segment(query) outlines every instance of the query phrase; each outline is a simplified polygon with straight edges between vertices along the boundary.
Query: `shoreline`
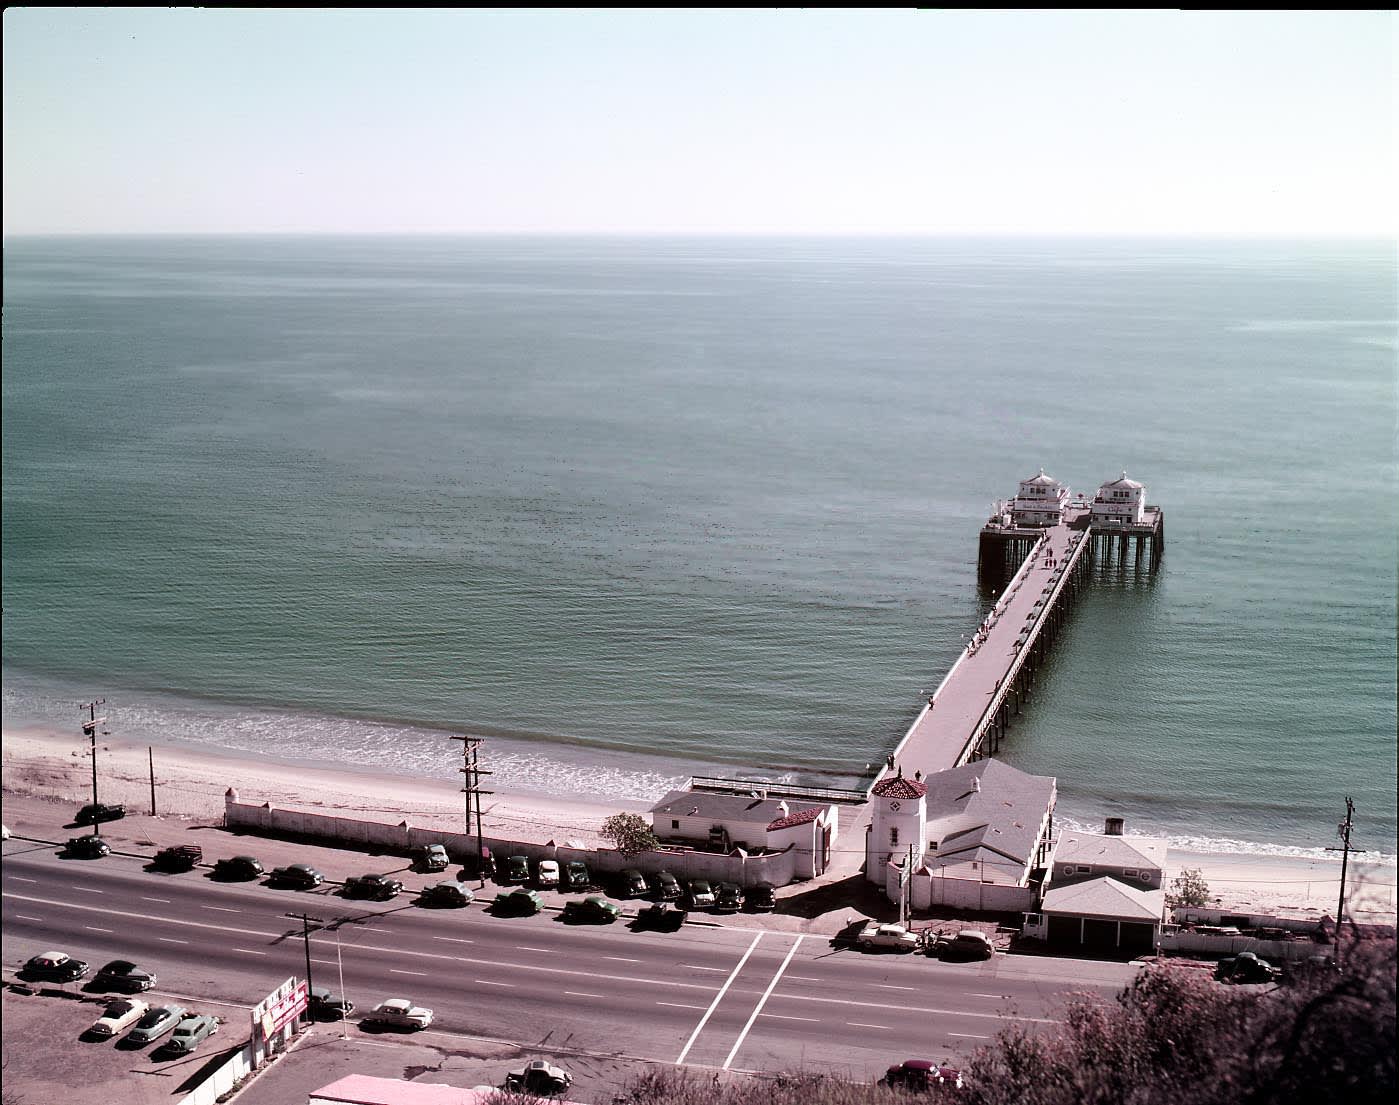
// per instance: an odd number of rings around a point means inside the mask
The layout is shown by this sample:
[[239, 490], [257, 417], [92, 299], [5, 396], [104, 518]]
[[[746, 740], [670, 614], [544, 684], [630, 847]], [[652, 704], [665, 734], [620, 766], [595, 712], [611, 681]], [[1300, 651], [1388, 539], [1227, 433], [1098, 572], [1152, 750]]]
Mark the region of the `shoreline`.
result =
[[[222, 821], [224, 792], [232, 785], [242, 798], [288, 808], [365, 814], [366, 819], [405, 818], [420, 826], [459, 829], [465, 809], [457, 782], [377, 771], [358, 765], [327, 764], [165, 743], [155, 746], [156, 811], [164, 819]], [[1203, 852], [1171, 849], [1165, 873], [1167, 883], [1184, 869], [1198, 869], [1205, 876], [1217, 909], [1316, 918], [1335, 913], [1340, 891], [1340, 860], [1245, 853]], [[652, 803], [635, 799], [596, 800], [497, 787], [482, 808], [482, 822], [491, 834], [527, 841], [577, 840], [592, 848], [601, 845], [601, 821], [619, 811], [644, 813]], [[4, 728], [0, 783], [4, 793], [81, 804], [91, 798], [90, 768], [85, 752], [71, 735], [42, 727]], [[99, 799], [127, 804], [134, 812], [149, 811], [151, 799], [149, 746], [109, 737], [99, 742]], [[1357, 920], [1391, 923], [1395, 920], [1395, 866], [1352, 856], [1347, 881], [1351, 890], [1350, 910]], [[850, 850], [849, 840], [839, 843], [838, 850]]]

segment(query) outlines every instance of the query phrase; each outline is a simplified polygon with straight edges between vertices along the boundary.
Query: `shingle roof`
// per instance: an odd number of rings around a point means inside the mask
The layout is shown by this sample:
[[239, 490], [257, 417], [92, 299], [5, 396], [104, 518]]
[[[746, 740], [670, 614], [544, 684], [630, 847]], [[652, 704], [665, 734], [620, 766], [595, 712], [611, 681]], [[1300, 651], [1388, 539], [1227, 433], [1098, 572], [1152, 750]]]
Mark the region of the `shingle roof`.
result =
[[1165, 892], [1161, 890], [1138, 890], [1110, 877], [1104, 877], [1049, 890], [1045, 895], [1041, 907], [1043, 913], [1062, 914], [1118, 920], [1141, 921], [1159, 921], [1164, 911]]
[[927, 790], [927, 836], [941, 841], [938, 854], [955, 853], [982, 846], [1023, 863], [1030, 863], [1036, 848], [1041, 824], [1056, 795], [1055, 778], [1029, 775], [995, 759], [986, 759], [924, 777]]
[[882, 797], [904, 799], [914, 799], [922, 797], [927, 793], [927, 787], [924, 783], [900, 776], [882, 778], [871, 790], [871, 794], [877, 797]]
[[677, 790], [669, 792], [647, 812], [675, 818], [692, 816], [709, 818], [737, 820], [767, 825], [784, 815], [781, 800], [757, 798], [752, 796], [691, 790]]
[[1063, 834], [1055, 850], [1054, 862], [1128, 868], [1150, 868], [1160, 871], [1165, 865], [1168, 847], [1164, 840], [1146, 837], [1112, 836], [1088, 833]]
[[777, 830], [793, 827], [810, 822], [818, 818], [824, 810], [820, 807], [815, 807], [797, 812], [773, 821], [767, 827], [767, 831], [771, 832]]

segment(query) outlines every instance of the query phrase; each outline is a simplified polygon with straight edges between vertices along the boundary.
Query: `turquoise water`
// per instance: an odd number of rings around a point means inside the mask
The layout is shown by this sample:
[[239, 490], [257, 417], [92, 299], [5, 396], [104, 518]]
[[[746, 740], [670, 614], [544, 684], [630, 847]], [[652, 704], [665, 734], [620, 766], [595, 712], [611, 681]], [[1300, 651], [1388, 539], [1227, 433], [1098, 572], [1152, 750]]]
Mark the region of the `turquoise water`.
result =
[[856, 777], [895, 743], [982, 615], [975, 577], [976, 536], [992, 502], [1040, 467], [1088, 492], [1125, 468], [1167, 512], [1167, 564], [1151, 582], [1104, 578], [1076, 611], [1034, 705], [1019, 718], [1001, 755], [1022, 768], [1059, 777], [1062, 813], [1091, 825], [1109, 813], [1182, 842], [1307, 850], [1332, 844], [1347, 794], [1358, 803], [1357, 841], [1395, 851], [1395, 261], [1387, 242], [474, 238], [7, 239], [5, 246], [3, 500], [5, 722], [76, 728], [76, 702], [105, 695], [115, 736], [178, 740], [451, 777], [450, 731], [480, 733], [501, 782], [558, 793], [651, 798], [692, 768], [824, 781]]

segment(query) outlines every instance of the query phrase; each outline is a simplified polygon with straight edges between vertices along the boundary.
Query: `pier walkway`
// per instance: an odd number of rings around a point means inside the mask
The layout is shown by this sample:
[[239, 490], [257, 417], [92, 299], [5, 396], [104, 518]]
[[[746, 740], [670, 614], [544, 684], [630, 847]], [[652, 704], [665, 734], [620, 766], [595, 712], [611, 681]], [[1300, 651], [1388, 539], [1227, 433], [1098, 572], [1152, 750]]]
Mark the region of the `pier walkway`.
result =
[[1037, 531], [1030, 552], [1007, 582], [988, 616], [890, 756], [894, 765], [879, 774], [880, 779], [899, 772], [908, 777], [948, 770], [996, 750], [1010, 714], [1017, 713], [1052, 636], [1062, 622], [1067, 605], [1087, 579], [1092, 533], [1080, 512], [1070, 510], [1059, 524]]

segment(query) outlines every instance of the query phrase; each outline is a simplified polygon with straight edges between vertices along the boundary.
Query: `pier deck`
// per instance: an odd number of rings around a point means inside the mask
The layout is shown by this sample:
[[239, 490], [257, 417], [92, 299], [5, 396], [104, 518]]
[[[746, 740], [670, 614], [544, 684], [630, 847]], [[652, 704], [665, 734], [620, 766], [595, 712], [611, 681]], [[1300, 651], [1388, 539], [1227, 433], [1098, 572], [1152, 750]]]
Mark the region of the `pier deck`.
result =
[[1091, 531], [1076, 512], [1058, 525], [1035, 531], [1033, 549], [1006, 583], [990, 614], [932, 696], [933, 704], [924, 706], [893, 753], [895, 767], [880, 774], [880, 778], [900, 771], [906, 777], [951, 769], [994, 749], [1010, 712], [1016, 712], [1051, 635], [1063, 617], [1066, 601], [1084, 581], [1091, 548]]

